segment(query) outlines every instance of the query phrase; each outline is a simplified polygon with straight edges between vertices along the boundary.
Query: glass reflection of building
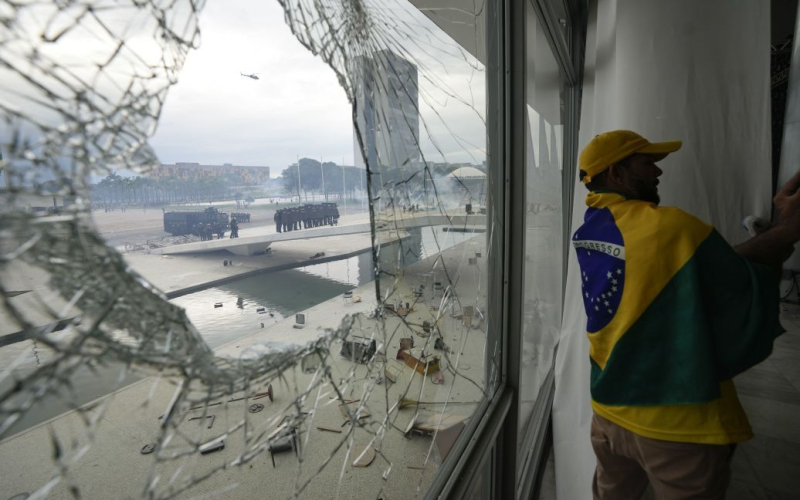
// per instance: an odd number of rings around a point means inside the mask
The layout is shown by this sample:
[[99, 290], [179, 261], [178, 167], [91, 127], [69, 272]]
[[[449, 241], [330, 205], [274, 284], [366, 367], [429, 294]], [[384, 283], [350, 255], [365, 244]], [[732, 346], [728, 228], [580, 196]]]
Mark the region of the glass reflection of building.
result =
[[413, 174], [420, 166], [419, 137], [418, 73], [415, 65], [390, 50], [380, 50], [370, 57], [364, 56], [356, 57], [357, 73], [362, 78], [354, 83], [355, 98], [358, 109], [357, 118], [358, 130], [354, 130], [354, 147], [356, 166], [365, 167], [366, 162], [358, 140], [358, 132], [362, 135], [363, 146], [370, 164], [375, 171], [390, 175]]

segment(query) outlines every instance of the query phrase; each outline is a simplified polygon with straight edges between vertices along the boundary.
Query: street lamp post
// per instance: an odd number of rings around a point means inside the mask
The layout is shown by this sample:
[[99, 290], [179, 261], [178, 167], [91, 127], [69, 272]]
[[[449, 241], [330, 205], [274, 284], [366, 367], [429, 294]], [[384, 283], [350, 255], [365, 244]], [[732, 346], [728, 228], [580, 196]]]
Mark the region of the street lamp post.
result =
[[298, 185], [298, 204], [302, 203], [301, 196], [301, 177], [300, 172], [299, 155], [297, 155], [297, 161], [296, 166], [297, 164]]
[[325, 200], [326, 202], [327, 200], [326, 191], [325, 187], [324, 178], [324, 169], [323, 160], [321, 156], [320, 160], [321, 170], [322, 184], [321, 189], [322, 187], [322, 193]]
[[[364, 196], [363, 177], [364, 177], [360, 171], [359, 170], [360, 181], [361, 201], [361, 210], [363, 213], [364, 209]], [[366, 171], [366, 167], [365, 165], [365, 169]]]
[[342, 198], [344, 209], [344, 215], [348, 214], [347, 213], [346, 202], [346, 192], [345, 171], [345, 165], [344, 156], [342, 159], [342, 170], [343, 174], [342, 177], [343, 183]]

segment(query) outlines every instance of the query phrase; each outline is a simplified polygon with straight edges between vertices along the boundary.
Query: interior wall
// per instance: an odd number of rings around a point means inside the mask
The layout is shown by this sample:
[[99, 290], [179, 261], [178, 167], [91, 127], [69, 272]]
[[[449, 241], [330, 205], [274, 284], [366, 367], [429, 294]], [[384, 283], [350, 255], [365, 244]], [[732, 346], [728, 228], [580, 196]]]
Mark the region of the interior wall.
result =
[[[796, 29], [793, 44], [792, 55], [786, 101], [786, 108], [784, 120], [783, 138], [781, 147], [780, 164], [778, 172], [778, 186], [782, 185], [800, 169], [800, 36], [796, 36], [800, 31], [800, 14], [796, 18]], [[800, 252], [795, 245], [795, 252], [789, 261], [785, 263], [785, 268], [796, 270], [800, 270]]]
[[[659, 188], [663, 205], [677, 206], [715, 225], [732, 245], [747, 239], [740, 220], [747, 215], [769, 216], [771, 194], [769, 69], [770, 17], [769, 4], [744, 0], [671, 1], [647, 0], [590, 0], [579, 146], [584, 147], [594, 135], [618, 128], [635, 130], [653, 141], [683, 139], [684, 148], [660, 163], [664, 171]], [[570, 248], [564, 318], [556, 363], [556, 391], [553, 410], [553, 422], [558, 498], [591, 498], [591, 482], [596, 463], [588, 435], [592, 412], [590, 404], [588, 342], [585, 331], [586, 317], [580, 295], [575, 250]], [[582, 223], [586, 190], [582, 184], [576, 183], [572, 231]]]

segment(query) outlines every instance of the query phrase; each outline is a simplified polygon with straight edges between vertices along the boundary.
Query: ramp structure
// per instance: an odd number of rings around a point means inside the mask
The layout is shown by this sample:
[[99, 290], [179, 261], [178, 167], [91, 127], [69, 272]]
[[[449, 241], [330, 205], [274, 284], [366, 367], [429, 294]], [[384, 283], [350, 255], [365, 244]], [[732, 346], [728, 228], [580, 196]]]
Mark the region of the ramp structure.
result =
[[[168, 255], [200, 253], [219, 251], [224, 250], [236, 255], [254, 255], [265, 251], [274, 242], [308, 239], [364, 233], [371, 232], [370, 221], [356, 220], [351, 223], [334, 226], [328, 226], [280, 233], [268, 232], [268, 228], [256, 228], [251, 234], [234, 239], [210, 240], [170, 246], [152, 250], [153, 253]], [[447, 226], [454, 229], [486, 228], [486, 215], [477, 214], [476, 215], [437, 213], [406, 213], [396, 217], [379, 218], [376, 222], [376, 230], [398, 231], [430, 226]], [[263, 231], [259, 234], [252, 234], [259, 230]]]

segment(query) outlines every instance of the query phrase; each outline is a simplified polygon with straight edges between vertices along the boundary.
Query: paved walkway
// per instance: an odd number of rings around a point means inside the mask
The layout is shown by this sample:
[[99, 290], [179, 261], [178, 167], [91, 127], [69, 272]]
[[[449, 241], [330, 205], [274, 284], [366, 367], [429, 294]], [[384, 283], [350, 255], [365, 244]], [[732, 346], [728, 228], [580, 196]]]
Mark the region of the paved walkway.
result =
[[[272, 252], [265, 255], [232, 257], [226, 254], [210, 253], [171, 256], [148, 254], [140, 252], [124, 254], [125, 259], [132, 269], [161, 291], [169, 298], [173, 298], [254, 275], [296, 268], [349, 258], [371, 250], [372, 242], [369, 233], [347, 236], [337, 236], [314, 241], [298, 240], [282, 242], [274, 247]], [[18, 261], [6, 269], [4, 279], [12, 291], [21, 293], [10, 298], [10, 302], [25, 318], [30, 324], [42, 328], [59, 328], [79, 312], [72, 309], [64, 309], [66, 302], [47, 287], [47, 275], [37, 268]], [[0, 309], [0, 347], [22, 341], [27, 338], [18, 325], [5, 310]], [[378, 241], [382, 246], [409, 236], [405, 231], [394, 233], [381, 233]], [[43, 313], [46, 309], [42, 304], [47, 304], [52, 311], [64, 311], [64, 322]], [[231, 265], [223, 266], [223, 260], [228, 260]], [[0, 364], [5, 357], [0, 352]], [[325, 255], [315, 257], [319, 252]]]
[[[458, 361], [458, 378], [445, 370], [443, 384], [437, 385], [394, 358], [401, 337], [413, 337], [422, 321], [436, 321], [441, 296], [420, 298], [409, 317], [390, 316], [383, 323], [365, 315], [376, 307], [374, 282], [354, 289], [363, 302], [345, 302], [341, 296], [306, 310], [309, 324], [301, 330], [293, 328], [293, 318], [217, 349], [216, 356], [245, 359], [281, 344], [302, 344], [339, 327], [346, 314], [361, 312], [350, 334], [377, 338], [386, 357], [385, 366], [396, 375], [396, 382], [372, 386], [370, 369], [380, 365], [357, 365], [339, 355], [340, 343], [332, 344], [329, 364], [333, 380], [350, 379], [350, 383], [340, 386], [345, 398], [366, 399], [373, 416], [354, 428], [344, 424], [336, 399], [331, 398], [330, 385], [313, 391], [308, 399], [296, 399], [299, 390], [313, 384], [315, 374], [296, 369], [285, 370], [283, 379], [274, 381], [275, 403], [263, 399], [264, 411], [249, 416], [242, 401], [207, 408], [208, 414], [215, 416], [212, 429], [187, 419], [201, 411], [191, 413], [184, 408], [168, 452], [186, 451], [190, 439], [201, 442], [225, 434], [226, 449], [207, 455], [192, 453], [180, 458], [154, 462], [153, 455], [141, 455], [140, 448], [154, 440], [161, 430], [160, 419], [174, 392], [174, 380], [148, 378], [97, 402], [101, 404], [86, 413], [70, 412], [0, 442], [0, 469], [3, 473], [0, 497], [35, 491], [54, 477], [52, 429], [61, 441], [63, 461], [77, 460], [68, 477], [54, 484], [48, 498], [71, 498], [70, 485], [78, 485], [84, 498], [137, 498], [146, 486], [148, 475], [154, 469], [159, 479], [158, 490], [165, 493], [174, 479], [175, 484], [228, 464], [273, 430], [282, 415], [300, 410], [316, 412], [312, 421], [309, 415], [301, 434], [303, 457], [302, 465], [291, 453], [275, 454], [276, 468], [264, 450], [248, 464], [227, 468], [187, 491], [181, 498], [216, 493], [225, 498], [287, 498], [307, 479], [312, 479], [304, 491], [303, 498], [351, 498], [414, 498], [423, 496], [438, 467], [438, 450], [429, 436], [405, 436], [403, 431], [416, 415], [413, 407], [393, 412], [388, 428], [380, 426], [388, 409], [405, 394], [418, 400], [459, 402], [448, 407], [445, 417], [470, 416], [480, 396], [486, 352], [494, 352], [482, 330], [465, 327], [460, 319], [448, 313], [441, 315], [440, 328], [446, 343], [454, 348], [452, 362]], [[393, 300], [415, 302], [411, 288], [434, 279], [443, 281], [441, 267], [446, 266], [451, 276], [457, 276], [455, 291], [461, 306], [471, 305], [485, 311], [485, 258], [471, 264], [466, 257], [483, 252], [484, 237], [479, 236], [405, 269], [403, 281], [385, 280], [384, 289]], [[356, 456], [350, 447], [369, 444], [376, 431], [380, 433], [378, 456], [369, 467], [351, 467]], [[84, 450], [87, 417], [98, 419], [92, 444]], [[420, 409], [420, 416], [436, 419], [435, 409]], [[341, 433], [320, 430], [319, 425], [342, 429]], [[429, 339], [417, 337], [417, 349]], [[238, 426], [245, 416], [249, 425]]]
[[729, 500], [761, 499], [792, 500], [800, 498], [800, 307], [783, 304], [782, 309], [782, 324], [787, 331], [776, 340], [773, 353], [767, 360], [737, 377], [735, 382], [740, 399], [746, 411], [755, 434], [754, 438], [738, 446], [734, 457], [732, 483], [728, 495]]
[[[232, 256], [223, 252], [215, 252], [180, 255], [163, 255], [138, 253], [126, 254], [125, 258], [132, 268], [165, 293], [171, 298], [255, 274], [301, 267], [350, 257], [369, 251], [372, 245], [370, 234], [359, 234], [346, 236], [336, 236], [318, 240], [297, 240], [282, 242], [274, 246], [269, 254], [249, 256]], [[379, 241], [383, 244], [396, 240], [387, 236]], [[224, 266], [223, 261], [228, 261], [231, 265]], [[408, 233], [403, 233], [400, 237], [405, 237]], [[325, 255], [313, 257], [320, 253]]]

